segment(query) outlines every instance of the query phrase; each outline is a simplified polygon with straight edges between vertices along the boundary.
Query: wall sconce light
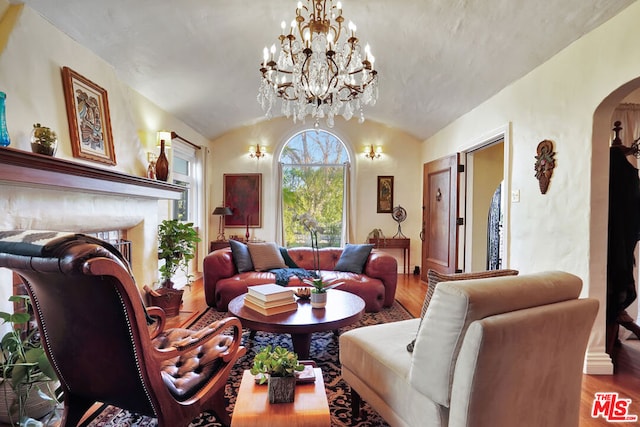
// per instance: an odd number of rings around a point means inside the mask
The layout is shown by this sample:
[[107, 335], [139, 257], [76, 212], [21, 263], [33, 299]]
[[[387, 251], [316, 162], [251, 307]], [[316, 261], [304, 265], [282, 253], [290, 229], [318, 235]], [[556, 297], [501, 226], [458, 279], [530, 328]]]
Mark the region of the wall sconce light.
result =
[[365, 157], [369, 158], [372, 160], [375, 158], [380, 158], [382, 153], [382, 149], [381, 146], [377, 146], [374, 151], [374, 146], [372, 145], [368, 145], [370, 146], [365, 147]]
[[161, 141], [164, 140], [165, 142], [165, 148], [171, 148], [172, 133], [168, 131], [158, 131], [157, 134], [157, 147], [159, 148], [161, 144]]
[[220, 216], [219, 223], [219, 232], [216, 239], [219, 241], [225, 241], [226, 239], [224, 232], [223, 221], [224, 216], [231, 215], [233, 214], [232, 209], [226, 206], [219, 206], [214, 209], [212, 215], [216, 215]]
[[265, 146], [261, 146], [257, 143], [256, 146], [251, 146], [249, 149], [249, 155], [251, 158], [255, 158], [260, 159], [260, 158], [265, 156], [266, 154], [266, 148]]

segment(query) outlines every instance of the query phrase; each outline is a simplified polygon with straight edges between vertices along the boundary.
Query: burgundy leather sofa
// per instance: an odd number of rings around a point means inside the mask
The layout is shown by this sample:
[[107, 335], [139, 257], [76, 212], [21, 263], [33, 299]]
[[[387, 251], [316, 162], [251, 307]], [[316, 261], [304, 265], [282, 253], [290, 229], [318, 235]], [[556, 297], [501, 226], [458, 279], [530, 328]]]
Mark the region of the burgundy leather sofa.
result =
[[[330, 284], [337, 282], [344, 282], [338, 289], [356, 294], [365, 300], [365, 311], [370, 312], [377, 312], [383, 307], [390, 307], [394, 302], [397, 283], [397, 262], [394, 257], [384, 252], [373, 249], [366, 262], [362, 274], [337, 271], [333, 270], [342, 253], [342, 248], [321, 248], [319, 251], [321, 275], [324, 280]], [[274, 273], [253, 271], [238, 273], [232, 257], [232, 252], [230, 248], [224, 248], [213, 251], [205, 257], [203, 266], [205, 298], [208, 305], [220, 311], [227, 311], [229, 302], [235, 297], [247, 292], [247, 287], [267, 283], [274, 283], [275, 277]], [[313, 257], [313, 250], [309, 248], [292, 248], [288, 250], [290, 256], [301, 269], [314, 270]], [[289, 279], [289, 286], [295, 287], [304, 285], [294, 276]]]

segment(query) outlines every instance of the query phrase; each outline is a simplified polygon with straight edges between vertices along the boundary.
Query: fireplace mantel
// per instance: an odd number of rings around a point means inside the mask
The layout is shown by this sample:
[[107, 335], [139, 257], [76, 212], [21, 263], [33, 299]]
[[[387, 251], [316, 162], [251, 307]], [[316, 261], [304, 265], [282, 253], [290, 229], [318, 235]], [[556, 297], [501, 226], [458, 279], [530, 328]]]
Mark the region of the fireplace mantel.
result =
[[169, 183], [131, 175], [111, 170], [91, 166], [53, 157], [28, 152], [0, 146], [0, 181], [7, 182], [16, 185], [41, 186], [57, 189], [68, 189], [83, 192], [101, 193], [157, 199], [180, 199], [184, 187]]

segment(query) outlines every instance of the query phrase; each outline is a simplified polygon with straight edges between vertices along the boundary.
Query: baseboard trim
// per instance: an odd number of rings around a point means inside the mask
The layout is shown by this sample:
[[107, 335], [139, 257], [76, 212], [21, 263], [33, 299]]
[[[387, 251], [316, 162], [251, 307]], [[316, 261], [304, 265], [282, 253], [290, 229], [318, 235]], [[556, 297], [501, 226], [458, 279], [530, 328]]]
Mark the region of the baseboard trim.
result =
[[583, 373], [593, 375], [613, 375], [614, 371], [613, 361], [609, 355], [605, 352], [587, 352], [583, 368]]

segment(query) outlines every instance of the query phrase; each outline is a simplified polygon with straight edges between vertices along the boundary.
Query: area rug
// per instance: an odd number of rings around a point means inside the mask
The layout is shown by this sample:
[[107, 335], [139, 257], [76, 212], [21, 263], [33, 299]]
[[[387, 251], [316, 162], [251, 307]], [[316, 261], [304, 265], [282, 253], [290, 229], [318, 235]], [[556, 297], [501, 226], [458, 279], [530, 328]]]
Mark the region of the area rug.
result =
[[[359, 422], [352, 424], [350, 418], [349, 387], [341, 378], [341, 369], [339, 361], [338, 338], [333, 332], [313, 333], [310, 352], [310, 356], [322, 370], [331, 414], [331, 426], [381, 427], [389, 425], [364, 401], [362, 405], [362, 415]], [[287, 335], [257, 332], [253, 339], [249, 339], [249, 333], [246, 329], [243, 333], [243, 345], [248, 348], [246, 355], [239, 359], [232, 371], [225, 390], [228, 412], [232, 414], [243, 371], [250, 368], [256, 351], [268, 344], [278, 345], [292, 349], [291, 338]], [[104, 405], [80, 427], [148, 427], [157, 426], [156, 419], [134, 414], [109, 405]], [[366, 313], [360, 321], [348, 327], [342, 328], [340, 332], [359, 327], [408, 319], [413, 318], [396, 300], [392, 307], [384, 309], [377, 313]], [[227, 316], [227, 312], [219, 312], [210, 308], [189, 327], [197, 330], [214, 321]], [[192, 421], [189, 427], [216, 427], [221, 426], [212, 414], [205, 412]]]

